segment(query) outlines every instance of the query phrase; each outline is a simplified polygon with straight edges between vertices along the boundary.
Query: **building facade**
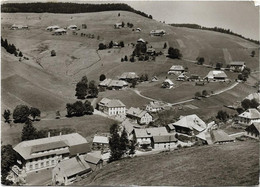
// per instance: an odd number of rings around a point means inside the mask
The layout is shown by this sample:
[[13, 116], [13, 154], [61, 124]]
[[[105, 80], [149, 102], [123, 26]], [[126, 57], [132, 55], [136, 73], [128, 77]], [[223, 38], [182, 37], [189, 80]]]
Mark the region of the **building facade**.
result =
[[112, 100], [107, 98], [103, 98], [98, 104], [98, 107], [99, 111], [100, 111], [108, 115], [109, 116], [117, 116], [115, 115], [125, 116], [126, 112], [126, 107], [120, 100], [112, 99]]

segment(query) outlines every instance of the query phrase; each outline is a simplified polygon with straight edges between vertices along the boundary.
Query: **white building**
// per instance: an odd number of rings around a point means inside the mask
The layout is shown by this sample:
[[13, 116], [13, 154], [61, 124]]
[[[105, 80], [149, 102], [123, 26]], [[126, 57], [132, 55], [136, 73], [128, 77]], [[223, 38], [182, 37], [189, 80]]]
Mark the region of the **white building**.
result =
[[135, 120], [137, 123], [142, 124], [149, 124], [153, 120], [151, 115], [146, 111], [139, 109], [141, 108], [136, 108], [132, 107], [126, 112], [126, 116], [131, 119]]
[[68, 134], [44, 138], [32, 140], [24, 141], [15, 146], [14, 149], [16, 152], [20, 154], [23, 159], [22, 161], [23, 165], [23, 169], [28, 173], [29, 172], [40, 170], [53, 167], [61, 160], [68, 159], [70, 156], [70, 152], [69, 148], [75, 146], [87, 144], [87, 140], [83, 137], [77, 133], [71, 133], [73, 134]]
[[243, 71], [243, 70], [246, 66], [245, 62], [239, 61], [233, 61], [235, 62], [231, 62], [230, 65], [230, 70], [235, 71]]
[[227, 78], [227, 76], [225, 72], [223, 71], [217, 70], [214, 70], [210, 71], [206, 77], [204, 79], [208, 80], [209, 81], [225, 81]]
[[170, 79], [165, 79], [163, 83], [162, 82], [162, 87], [165, 88], [169, 89], [173, 88], [174, 84]]
[[78, 27], [75, 25], [71, 25], [67, 27], [69, 28], [67, 29], [72, 30], [77, 30]]
[[106, 114], [110, 116], [117, 116], [115, 115], [125, 116], [126, 112], [126, 107], [120, 100], [114, 99], [103, 98], [98, 104], [99, 108], [99, 110]]
[[165, 103], [158, 101], [151, 101], [146, 107], [146, 111], [154, 113], [160, 111], [164, 110], [168, 107], [167, 106]]
[[238, 123], [242, 125], [248, 126], [252, 124], [252, 123], [259, 122], [260, 122], [260, 112], [256, 109], [248, 109], [248, 110], [244, 112], [238, 116]]
[[152, 139], [152, 148], [155, 149], [160, 149], [158, 150], [165, 149], [176, 149], [177, 147], [177, 143], [179, 141], [175, 138], [175, 134], [167, 134], [169, 135], [153, 136]]
[[56, 30], [60, 28], [58, 25], [54, 25], [52, 26], [48, 26], [46, 29], [46, 30], [51, 31]]
[[185, 70], [183, 66], [181, 65], [173, 65], [168, 72], [168, 74], [174, 74], [178, 75], [184, 72]]

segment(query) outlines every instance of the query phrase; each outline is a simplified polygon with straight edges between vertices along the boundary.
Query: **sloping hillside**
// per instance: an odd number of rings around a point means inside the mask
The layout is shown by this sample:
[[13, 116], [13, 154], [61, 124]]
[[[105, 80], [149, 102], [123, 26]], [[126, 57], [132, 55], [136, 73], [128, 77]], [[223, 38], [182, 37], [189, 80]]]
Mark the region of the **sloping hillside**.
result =
[[134, 159], [127, 159], [112, 163], [106, 166], [102, 169], [93, 173], [87, 178], [73, 184], [75, 185], [136, 185], [155, 186], [159, 185], [166, 186], [187, 186], [200, 185], [207, 186], [214, 185], [225, 186], [248, 185], [255, 185], [259, 184], [258, 168], [259, 148], [258, 142], [254, 141], [247, 141], [245, 142], [239, 142], [220, 145], [206, 146], [183, 149], [170, 152], [147, 156], [132, 158]]
[[[2, 49], [2, 80], [3, 106], [13, 108], [17, 103], [22, 102], [32, 105], [36, 105], [43, 110], [55, 110], [61, 107], [65, 108], [65, 103], [74, 98], [75, 82], [81, 79], [82, 76], [87, 75], [88, 79], [98, 82], [100, 74], [104, 74], [110, 78], [116, 78], [126, 71], [134, 71], [140, 75], [147, 73], [150, 77], [156, 75], [162, 80], [167, 76], [168, 69], [174, 64], [180, 64], [188, 68], [190, 73], [198, 73], [202, 77], [206, 75], [210, 69], [203, 67], [196, 66], [189, 60], [194, 60], [199, 56], [205, 57], [205, 64], [213, 65], [220, 61], [226, 64], [233, 60], [245, 61], [248, 67], [255, 71], [259, 66], [257, 45], [237, 37], [210, 31], [204, 31], [186, 28], [179, 28], [170, 26], [130, 12], [118, 11], [110, 11], [106, 12], [74, 14], [30, 13], [17, 13], [13, 14], [5, 13], [2, 14], [2, 37], [7, 38], [10, 43], [13, 43], [31, 60], [27, 61], [18, 62], [18, 58], [12, 56], [8, 54]], [[157, 50], [167, 53], [167, 49], [162, 49], [165, 42], [170, 46], [179, 48], [183, 56], [183, 60], [177, 60], [169, 59], [164, 55], [156, 57], [156, 61], [142, 62], [121, 62], [121, 57], [132, 55], [133, 47], [129, 44], [134, 43], [141, 37], [148, 42], [148, 46], [153, 46]], [[72, 24], [77, 25], [81, 30], [77, 31], [78, 35], [73, 35], [71, 30], [67, 35], [55, 36], [50, 32], [46, 31], [46, 27], [52, 25], [58, 25], [62, 27], [66, 27]], [[97, 51], [98, 44], [102, 42], [107, 44], [111, 41], [124, 41], [125, 47], [121, 49], [110, 49]], [[114, 29], [114, 24], [119, 22], [132, 23], [136, 29], [141, 28], [142, 32], [135, 32], [130, 28]], [[149, 35], [150, 31], [156, 29], [163, 29], [168, 33], [162, 37], [153, 37]], [[12, 24], [23, 24], [29, 26], [29, 30], [11, 30], [9, 29]], [[231, 79], [235, 79], [238, 75], [233, 73], [227, 73]], [[42, 103], [38, 103], [31, 97], [42, 98]], [[81, 36], [81, 33], [94, 35], [93, 39], [85, 36]], [[57, 55], [53, 58], [50, 55], [51, 50], [55, 50]], [[21, 86], [14, 89], [17, 79]], [[256, 51], [255, 57], [250, 56], [252, 50]], [[81, 24], [86, 24], [88, 29], [82, 29]], [[30, 90], [22, 85], [24, 84], [30, 84]], [[189, 97], [193, 96], [193, 91]], [[169, 77], [174, 79], [177, 77]]]

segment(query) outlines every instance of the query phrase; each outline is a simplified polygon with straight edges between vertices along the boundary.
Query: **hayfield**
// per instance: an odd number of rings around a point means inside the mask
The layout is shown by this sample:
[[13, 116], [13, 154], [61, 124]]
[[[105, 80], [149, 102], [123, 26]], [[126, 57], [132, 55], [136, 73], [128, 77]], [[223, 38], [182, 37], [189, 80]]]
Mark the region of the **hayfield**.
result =
[[179, 186], [183, 185], [188, 186], [207, 186], [211, 185], [224, 186], [255, 185], [259, 184], [259, 164], [258, 160], [259, 156], [259, 142], [252, 140], [247, 140], [249, 141], [231, 143], [220, 145], [205, 146], [188, 148], [154, 155], [140, 157], [136, 157], [132, 159], [126, 159], [107, 165], [100, 170], [93, 173], [87, 178], [73, 184], [76, 185], [139, 185], [154, 186], [158, 185], [169, 186]]
[[[92, 141], [93, 137], [96, 133], [102, 133], [109, 132], [110, 125], [111, 125], [116, 122], [115, 121], [98, 115], [91, 115], [89, 116], [77, 117], [61, 119], [49, 119], [33, 122], [33, 125], [38, 129], [36, 130], [47, 129], [52, 129], [71, 128], [73, 129], [87, 139], [89, 142]], [[12, 124], [12, 126], [2, 122], [2, 128], [1, 126], [2, 131], [1, 133], [2, 139], [2, 143], [5, 144], [9, 144], [14, 145], [20, 142], [21, 140], [21, 135], [23, 126], [24, 125], [19, 123], [17, 124]]]

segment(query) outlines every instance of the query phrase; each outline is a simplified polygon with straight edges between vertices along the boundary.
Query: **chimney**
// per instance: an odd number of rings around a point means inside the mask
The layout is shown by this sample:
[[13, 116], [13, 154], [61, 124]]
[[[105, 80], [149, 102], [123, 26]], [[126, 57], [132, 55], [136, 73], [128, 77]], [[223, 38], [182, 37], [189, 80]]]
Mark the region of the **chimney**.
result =
[[62, 134], [62, 132], [60, 132], [60, 137]]
[[48, 132], [48, 138], [50, 138], [50, 132]]

